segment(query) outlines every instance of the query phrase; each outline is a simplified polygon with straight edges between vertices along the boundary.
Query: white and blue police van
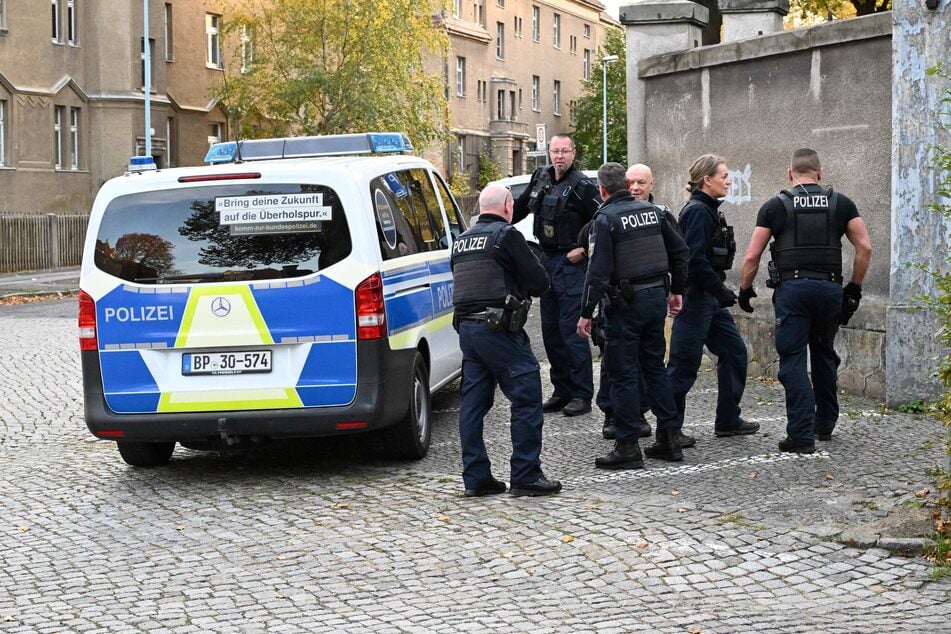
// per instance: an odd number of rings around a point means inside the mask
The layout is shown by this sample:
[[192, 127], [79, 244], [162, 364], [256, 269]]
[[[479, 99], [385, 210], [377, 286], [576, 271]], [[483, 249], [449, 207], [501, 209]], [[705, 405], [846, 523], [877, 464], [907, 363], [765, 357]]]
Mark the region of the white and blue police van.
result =
[[211, 146], [204, 166], [129, 172], [102, 185], [91, 211], [80, 277], [79, 320], [86, 424], [96, 437], [116, 441], [122, 459], [134, 466], [167, 464], [177, 443], [194, 450], [279, 438], [316, 437], [377, 431], [392, 456], [417, 459], [427, 455], [431, 430], [431, 393], [450, 384], [461, 372], [461, 354], [453, 324], [452, 281], [449, 260], [452, 242], [467, 226], [442, 177], [428, 161], [414, 155], [405, 134], [375, 133], [226, 142]]

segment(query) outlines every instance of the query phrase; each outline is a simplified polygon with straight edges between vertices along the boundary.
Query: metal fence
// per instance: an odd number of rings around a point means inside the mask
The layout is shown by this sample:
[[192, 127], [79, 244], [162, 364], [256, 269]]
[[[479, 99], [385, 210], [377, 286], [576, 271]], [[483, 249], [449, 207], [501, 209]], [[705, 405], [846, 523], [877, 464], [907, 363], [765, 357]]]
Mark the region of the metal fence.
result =
[[79, 265], [88, 221], [88, 215], [26, 214], [0, 215], [0, 272], [8, 272], [54, 268]]

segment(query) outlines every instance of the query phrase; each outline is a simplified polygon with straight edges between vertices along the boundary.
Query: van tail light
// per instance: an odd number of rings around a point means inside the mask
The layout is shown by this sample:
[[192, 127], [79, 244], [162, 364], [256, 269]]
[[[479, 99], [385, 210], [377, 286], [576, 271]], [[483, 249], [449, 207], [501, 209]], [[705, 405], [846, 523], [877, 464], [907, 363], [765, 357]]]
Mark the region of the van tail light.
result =
[[375, 273], [359, 284], [355, 291], [355, 298], [357, 321], [357, 340], [363, 340], [379, 339], [386, 336], [385, 314], [382, 279], [379, 273]]
[[78, 315], [79, 337], [80, 347], [81, 351], [94, 351], [98, 350], [98, 344], [96, 330], [96, 313], [94, 300], [84, 291], [80, 290], [79, 295], [79, 306]]

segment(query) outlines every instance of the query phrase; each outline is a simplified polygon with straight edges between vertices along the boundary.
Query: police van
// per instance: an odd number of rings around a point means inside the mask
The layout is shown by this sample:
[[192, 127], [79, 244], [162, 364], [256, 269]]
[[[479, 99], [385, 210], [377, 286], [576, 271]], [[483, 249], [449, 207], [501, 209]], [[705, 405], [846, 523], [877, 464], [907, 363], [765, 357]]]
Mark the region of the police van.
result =
[[274, 438], [314, 437], [378, 431], [392, 455], [414, 459], [425, 457], [431, 441], [431, 394], [460, 375], [461, 354], [452, 324], [452, 278], [448, 260], [453, 239], [466, 229], [465, 220], [441, 176], [428, 161], [410, 154], [412, 147], [403, 134], [359, 134], [241, 141], [212, 145], [205, 166], [129, 172], [102, 185], [91, 212], [80, 277], [79, 326], [87, 427], [99, 438], [114, 440], [124, 461], [139, 467], [168, 463], [176, 442], [189, 449], [213, 448]]

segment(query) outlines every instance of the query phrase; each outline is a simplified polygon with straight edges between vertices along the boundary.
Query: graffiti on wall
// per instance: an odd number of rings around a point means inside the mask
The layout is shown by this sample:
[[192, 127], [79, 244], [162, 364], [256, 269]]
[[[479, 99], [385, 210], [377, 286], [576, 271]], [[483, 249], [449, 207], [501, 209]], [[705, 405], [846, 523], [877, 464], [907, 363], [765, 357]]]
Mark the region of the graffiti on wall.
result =
[[736, 204], [751, 201], [751, 168], [748, 162], [743, 170], [734, 169], [729, 171], [729, 175], [731, 183], [725, 198], [725, 202]]

